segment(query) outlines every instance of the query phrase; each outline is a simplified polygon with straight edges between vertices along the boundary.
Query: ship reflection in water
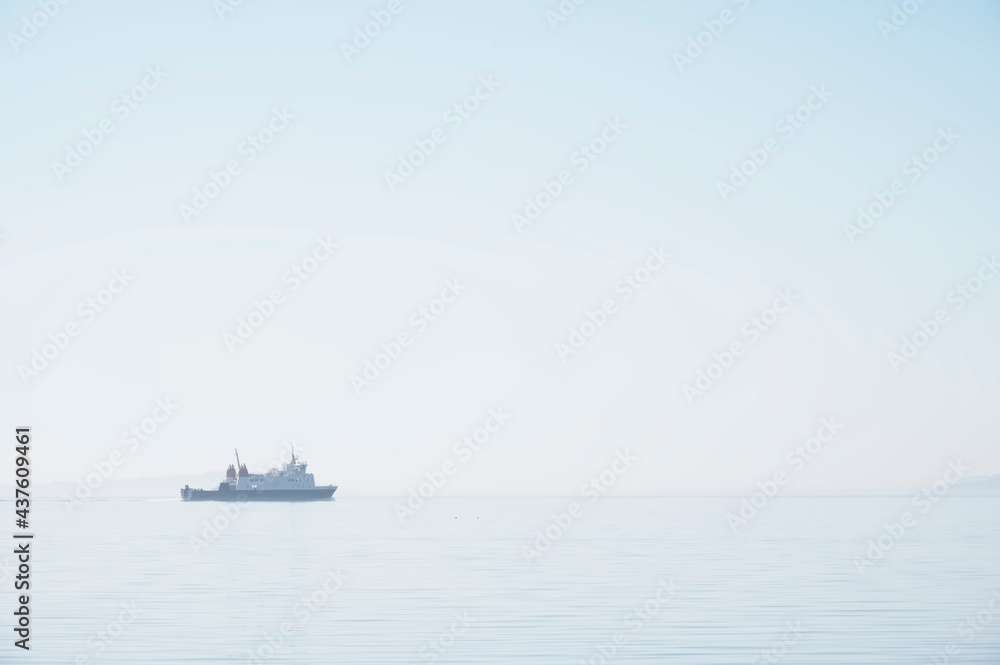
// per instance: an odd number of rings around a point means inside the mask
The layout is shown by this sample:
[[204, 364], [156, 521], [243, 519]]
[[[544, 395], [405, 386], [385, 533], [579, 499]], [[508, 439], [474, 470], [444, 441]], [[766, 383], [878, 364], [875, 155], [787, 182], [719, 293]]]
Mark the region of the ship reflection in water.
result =
[[183, 501], [307, 501], [326, 500], [332, 497], [338, 486], [333, 485], [317, 486], [312, 473], [306, 473], [307, 464], [297, 460], [293, 449], [290, 463], [282, 464], [282, 469], [273, 468], [264, 474], [250, 474], [245, 464], [240, 463], [237, 450], [237, 466], [230, 465], [226, 473], [226, 478], [216, 490], [193, 489], [186, 485], [180, 490]]

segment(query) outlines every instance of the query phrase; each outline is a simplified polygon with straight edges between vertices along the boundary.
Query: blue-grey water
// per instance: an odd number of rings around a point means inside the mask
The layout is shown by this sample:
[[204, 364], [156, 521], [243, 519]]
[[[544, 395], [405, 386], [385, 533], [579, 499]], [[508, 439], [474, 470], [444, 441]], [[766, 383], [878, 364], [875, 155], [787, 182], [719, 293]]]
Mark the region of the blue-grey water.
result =
[[[267, 663], [271, 664], [392, 663], [815, 663], [916, 664], [939, 662], [998, 665], [1000, 655], [1000, 498], [947, 497], [925, 514], [906, 497], [873, 498], [780, 498], [771, 501], [735, 535], [725, 517], [739, 508], [738, 499], [501, 499], [434, 499], [401, 524], [392, 500], [351, 498], [314, 504], [246, 504], [235, 518], [221, 517], [224, 504], [155, 500], [93, 500], [68, 513], [60, 501], [35, 501], [31, 599], [33, 630], [30, 656], [0, 648], [3, 663]], [[564, 513], [574, 500], [584, 509], [540, 555], [526, 554], [555, 514]], [[879, 559], [866, 559], [870, 544], [909, 511], [916, 520]], [[9, 558], [0, 555], [4, 615], [9, 617], [14, 604]]]

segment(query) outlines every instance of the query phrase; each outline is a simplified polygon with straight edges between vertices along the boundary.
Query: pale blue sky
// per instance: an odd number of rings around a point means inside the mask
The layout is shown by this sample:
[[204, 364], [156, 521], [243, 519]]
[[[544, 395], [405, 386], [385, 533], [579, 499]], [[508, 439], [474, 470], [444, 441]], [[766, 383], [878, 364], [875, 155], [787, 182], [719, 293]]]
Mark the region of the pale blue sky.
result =
[[[115, 473], [128, 477], [224, 470], [235, 444], [250, 464], [272, 460], [284, 439], [300, 439], [320, 475], [349, 492], [400, 494], [449, 457], [452, 442], [502, 403], [512, 420], [448, 485], [448, 494], [570, 493], [627, 447], [642, 459], [614, 491], [640, 494], [742, 492], [783, 466], [784, 455], [832, 415], [846, 424], [833, 445], [795, 477], [791, 492], [862, 492], [907, 489], [934, 481], [959, 456], [978, 473], [998, 472], [999, 281], [956, 312], [946, 294], [1000, 249], [994, 194], [997, 180], [1000, 8], [993, 2], [929, 2], [886, 40], [876, 24], [892, 12], [889, 2], [650, 3], [589, 0], [553, 32], [544, 15], [558, 2], [408, 2], [363, 52], [347, 63], [339, 46], [387, 3], [245, 2], [220, 21], [208, 0], [145, 3], [74, 1], [15, 53], [7, 36], [0, 51], [0, 207], [0, 283], [3, 423], [35, 426], [38, 480], [70, 480], [84, 475], [166, 396], [180, 404], [177, 413]], [[663, 246], [673, 259], [564, 365], [554, 349], [646, 256], [650, 245]], [[699, 401], [690, 405], [680, 391], [772, 301], [778, 288], [789, 288], [801, 298]], [[412, 328], [408, 317], [440, 292], [446, 279], [459, 279], [468, 289], [359, 397], [348, 380], [383, 343]], [[41, 346], [123, 267], [135, 281], [27, 386], [17, 372]], [[939, 307], [953, 312], [951, 322], [898, 374], [885, 357]], [[232, 354], [222, 337], [274, 287], [288, 292], [276, 315]], [[575, 181], [532, 227], [517, 235], [509, 218], [564, 168]], [[851, 245], [841, 228], [896, 178], [908, 189], [873, 228]], [[725, 203], [715, 183], [769, 137], [779, 138], [779, 151]], [[439, 126], [448, 138], [395, 193], [385, 185], [384, 172]], [[244, 166], [223, 194], [186, 226], [177, 208], [234, 158]], [[60, 184], [51, 164], [108, 116], [116, 129]], [[301, 289], [290, 292], [281, 275], [310, 252], [321, 234], [342, 247]], [[678, 74], [672, 54], [727, 8], [736, 18], [690, 67]], [[903, 176], [903, 164], [949, 126], [960, 137], [916, 183]], [[491, 74], [501, 85], [458, 129], [450, 128], [441, 115]], [[277, 107], [296, 117], [253, 162], [244, 163], [239, 144], [266, 125]], [[616, 116], [629, 126], [582, 174], [570, 157]], [[834, 95], [789, 139], [774, 124], [823, 84]], [[168, 75], [125, 119], [111, 105], [157, 65]], [[0, 6], [0, 27], [5, 36], [39, 8], [31, 1]]]

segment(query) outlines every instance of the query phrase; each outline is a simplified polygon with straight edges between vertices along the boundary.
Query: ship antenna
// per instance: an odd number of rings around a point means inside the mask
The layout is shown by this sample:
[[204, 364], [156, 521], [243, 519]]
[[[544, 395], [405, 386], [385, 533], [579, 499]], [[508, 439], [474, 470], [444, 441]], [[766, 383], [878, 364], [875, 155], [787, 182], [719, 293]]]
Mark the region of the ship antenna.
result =
[[294, 444], [290, 444], [291, 446], [291, 450], [292, 458], [291, 463], [294, 465], [296, 463], [296, 459], [294, 453]]
[[237, 463], [237, 467], [239, 471], [240, 467], [241, 469], [240, 462], [238, 455], [238, 450], [234, 448], [234, 449], [236, 453]]

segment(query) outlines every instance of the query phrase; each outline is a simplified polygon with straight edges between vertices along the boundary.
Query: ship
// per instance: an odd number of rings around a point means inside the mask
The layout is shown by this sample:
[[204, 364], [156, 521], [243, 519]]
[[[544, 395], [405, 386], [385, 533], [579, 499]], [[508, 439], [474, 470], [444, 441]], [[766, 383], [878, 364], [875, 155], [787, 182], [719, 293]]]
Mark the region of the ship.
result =
[[291, 455], [291, 461], [282, 465], [280, 469], [274, 468], [263, 474], [250, 474], [245, 464], [241, 464], [237, 450], [235, 468], [231, 463], [226, 472], [226, 477], [216, 490], [193, 489], [186, 485], [180, 490], [182, 500], [187, 501], [311, 501], [331, 499], [338, 486], [331, 485], [316, 486], [313, 474], [306, 472], [307, 464], [298, 460], [293, 449]]

